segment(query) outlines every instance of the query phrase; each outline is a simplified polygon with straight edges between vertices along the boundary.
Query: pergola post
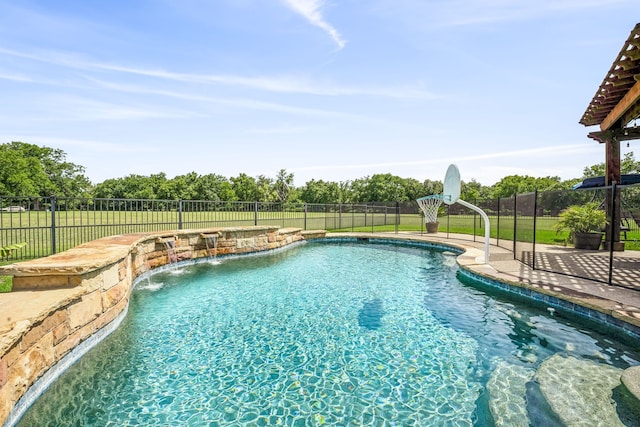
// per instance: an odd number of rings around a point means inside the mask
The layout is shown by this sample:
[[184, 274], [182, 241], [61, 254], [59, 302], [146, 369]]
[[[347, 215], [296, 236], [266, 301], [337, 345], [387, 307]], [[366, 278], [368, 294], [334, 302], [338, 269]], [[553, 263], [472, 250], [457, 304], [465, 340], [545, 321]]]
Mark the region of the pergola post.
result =
[[[620, 184], [621, 180], [620, 161], [620, 142], [614, 137], [605, 140], [606, 159], [605, 186], [608, 187], [606, 191], [605, 208], [609, 223], [606, 229], [605, 240], [603, 244], [603, 249], [619, 251], [624, 251], [624, 242], [620, 242], [621, 192], [619, 188], [612, 195], [613, 190], [610, 187], [613, 183]], [[615, 198], [613, 207], [611, 202], [612, 197], [616, 197]]]

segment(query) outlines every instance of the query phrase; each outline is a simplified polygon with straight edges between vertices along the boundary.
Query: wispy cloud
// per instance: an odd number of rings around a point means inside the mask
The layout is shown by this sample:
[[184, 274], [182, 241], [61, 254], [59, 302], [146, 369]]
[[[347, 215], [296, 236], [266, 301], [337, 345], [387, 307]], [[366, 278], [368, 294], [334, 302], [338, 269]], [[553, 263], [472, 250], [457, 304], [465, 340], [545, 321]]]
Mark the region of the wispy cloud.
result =
[[254, 77], [222, 75], [177, 73], [161, 70], [125, 67], [115, 65], [92, 63], [93, 67], [105, 70], [121, 72], [186, 83], [201, 84], [220, 84], [230, 86], [238, 86], [272, 92], [329, 96], [375, 96], [395, 98], [436, 99], [436, 95], [423, 89], [406, 85], [385, 87], [362, 87], [337, 85], [315, 81], [300, 77], [294, 76], [268, 77]]
[[409, 98], [430, 99], [437, 98], [434, 94], [419, 88], [407, 86], [385, 87], [366, 87], [344, 86], [324, 83], [295, 76], [263, 77], [253, 77], [226, 75], [178, 73], [168, 71], [126, 67], [114, 65], [93, 63], [92, 66], [105, 70], [122, 72], [188, 83], [207, 84], [219, 84], [233, 86], [239, 86], [272, 92], [289, 93], [297, 93], [328, 96], [353, 96], [357, 95], [390, 97], [395, 98]]
[[322, 10], [324, 6], [324, 1], [320, 0], [284, 0], [285, 4], [308, 20], [311, 24], [320, 28], [330, 36], [338, 46], [339, 49], [345, 48], [346, 42], [335, 28], [326, 21], [322, 13]]
[[83, 71], [105, 71], [128, 74], [190, 84], [216, 84], [241, 87], [279, 93], [306, 94], [324, 96], [373, 96], [404, 99], [434, 99], [438, 96], [418, 86], [406, 85], [378, 87], [366, 87], [337, 85], [330, 82], [317, 81], [303, 77], [290, 75], [286, 76], [245, 76], [218, 74], [206, 74], [180, 73], [159, 69], [136, 67], [105, 63], [88, 60], [64, 53], [43, 51], [34, 53], [20, 52], [0, 47], [0, 54], [41, 62]]
[[7, 80], [19, 82], [30, 82], [33, 80], [30, 78], [25, 76], [13, 74], [4, 73], [0, 71], [0, 80]]
[[19, 121], [28, 120], [37, 122], [80, 121], [135, 121], [155, 119], [184, 119], [204, 116], [202, 114], [188, 110], [180, 110], [173, 107], [160, 106], [149, 102], [145, 103], [126, 101], [103, 101], [90, 97], [79, 95], [52, 93], [50, 94], [42, 94], [30, 103], [31, 108], [34, 114], [24, 119], [20, 116]]
[[199, 94], [193, 94], [188, 92], [157, 89], [138, 85], [128, 85], [101, 81], [93, 79], [92, 81], [108, 89], [128, 93], [155, 95], [189, 101], [216, 104], [246, 109], [282, 112], [296, 115], [313, 116], [362, 119], [365, 118], [356, 114], [352, 114], [335, 111], [312, 108], [292, 106], [280, 103], [268, 102], [259, 100], [235, 97], [215, 97]]

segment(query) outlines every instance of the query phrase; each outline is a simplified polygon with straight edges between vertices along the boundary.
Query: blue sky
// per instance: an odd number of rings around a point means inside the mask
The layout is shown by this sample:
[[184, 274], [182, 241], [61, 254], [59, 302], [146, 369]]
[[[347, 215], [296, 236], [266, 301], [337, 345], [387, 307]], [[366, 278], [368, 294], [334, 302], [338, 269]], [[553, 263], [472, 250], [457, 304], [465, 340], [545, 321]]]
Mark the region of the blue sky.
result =
[[94, 183], [126, 175], [165, 172], [169, 177], [194, 171], [231, 177], [243, 173], [274, 177], [281, 168], [294, 173], [296, 186], [312, 179], [342, 181], [383, 173], [419, 179], [442, 179], [449, 163], [457, 163], [464, 181], [473, 179], [490, 186], [506, 175], [559, 176], [564, 179], [581, 177], [583, 167], [604, 161], [604, 147], [585, 137], [590, 130], [577, 123], [639, 17], [637, 0], [108, 0], [0, 0], [0, 142], [20, 141], [63, 149], [69, 161], [85, 166], [87, 175]]

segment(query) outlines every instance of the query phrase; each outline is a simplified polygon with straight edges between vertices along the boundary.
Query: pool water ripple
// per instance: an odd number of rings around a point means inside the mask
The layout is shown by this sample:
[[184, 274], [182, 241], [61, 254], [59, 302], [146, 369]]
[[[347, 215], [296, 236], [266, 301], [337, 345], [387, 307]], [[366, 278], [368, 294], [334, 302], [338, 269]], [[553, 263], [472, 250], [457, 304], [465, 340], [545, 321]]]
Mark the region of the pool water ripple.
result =
[[73, 366], [38, 400], [21, 421], [21, 426], [96, 425], [114, 426], [137, 425], [240, 425], [338, 426], [357, 425], [475, 426], [493, 422], [488, 404], [480, 405], [495, 367], [532, 371], [545, 359], [558, 352], [593, 358], [621, 367], [639, 357], [631, 349], [613, 344], [605, 347], [599, 337], [585, 333], [533, 309], [528, 309], [491, 297], [456, 280], [455, 257], [439, 252], [393, 245], [311, 244], [275, 254], [186, 267], [181, 275], [161, 273], [134, 291], [128, 316], [120, 328]]

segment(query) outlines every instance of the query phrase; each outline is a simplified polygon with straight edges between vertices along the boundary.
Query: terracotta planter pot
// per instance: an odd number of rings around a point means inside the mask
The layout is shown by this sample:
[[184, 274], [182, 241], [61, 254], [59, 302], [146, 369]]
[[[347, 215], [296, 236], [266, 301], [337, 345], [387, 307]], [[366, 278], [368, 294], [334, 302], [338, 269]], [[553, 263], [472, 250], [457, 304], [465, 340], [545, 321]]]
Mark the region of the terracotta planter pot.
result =
[[602, 233], [575, 233], [573, 238], [574, 242], [574, 247], [577, 249], [581, 249], [598, 250], [602, 241]]
[[439, 222], [427, 222], [426, 225], [427, 233], [437, 233], [438, 231]]

